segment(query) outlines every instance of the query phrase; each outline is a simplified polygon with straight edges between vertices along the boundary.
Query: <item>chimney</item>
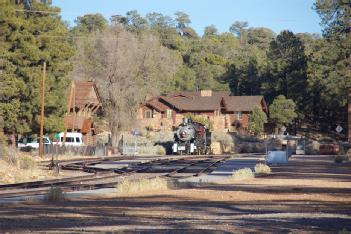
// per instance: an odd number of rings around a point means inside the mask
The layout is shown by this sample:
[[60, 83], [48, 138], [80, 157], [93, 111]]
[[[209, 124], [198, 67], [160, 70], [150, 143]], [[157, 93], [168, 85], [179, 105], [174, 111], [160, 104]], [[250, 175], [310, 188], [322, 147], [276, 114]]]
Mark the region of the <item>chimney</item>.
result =
[[351, 144], [351, 86], [348, 91], [348, 140]]
[[201, 90], [200, 93], [201, 97], [208, 97], [212, 96], [212, 90]]

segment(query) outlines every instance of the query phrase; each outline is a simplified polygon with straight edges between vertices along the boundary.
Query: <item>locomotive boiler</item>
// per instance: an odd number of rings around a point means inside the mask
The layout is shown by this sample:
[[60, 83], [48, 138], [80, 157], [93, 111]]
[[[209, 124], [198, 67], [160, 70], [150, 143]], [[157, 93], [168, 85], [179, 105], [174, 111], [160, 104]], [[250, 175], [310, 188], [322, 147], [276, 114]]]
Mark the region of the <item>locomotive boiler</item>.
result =
[[205, 125], [194, 121], [190, 119], [184, 119], [182, 124], [179, 125], [174, 135], [174, 142], [172, 148], [174, 154], [206, 154], [210, 153], [211, 137], [211, 132], [207, 129]]

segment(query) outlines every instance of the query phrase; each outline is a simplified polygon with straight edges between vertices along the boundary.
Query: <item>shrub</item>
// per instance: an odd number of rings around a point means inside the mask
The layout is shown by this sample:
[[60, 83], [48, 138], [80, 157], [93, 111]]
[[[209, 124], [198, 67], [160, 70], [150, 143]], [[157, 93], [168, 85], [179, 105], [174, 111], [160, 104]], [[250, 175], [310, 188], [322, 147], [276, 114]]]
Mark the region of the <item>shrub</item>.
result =
[[351, 161], [351, 149], [348, 149], [347, 153], [346, 154], [347, 160]]
[[222, 146], [223, 150], [225, 153], [232, 152], [234, 148], [234, 142], [232, 136], [229, 134], [221, 132], [214, 132], [212, 136], [213, 137], [212, 141], [215, 142], [220, 142], [221, 146]]
[[338, 155], [334, 158], [334, 162], [337, 163], [341, 163], [345, 160], [348, 159], [344, 156]]
[[240, 169], [236, 171], [233, 171], [232, 179], [233, 178], [235, 180], [245, 180], [254, 178], [254, 174], [250, 168], [242, 168], [244, 169]]
[[46, 196], [46, 199], [49, 201], [63, 201], [65, 198], [64, 194], [61, 188], [57, 187], [51, 187]]
[[25, 169], [25, 170], [29, 169], [33, 169], [35, 166], [35, 161], [31, 158], [33, 157], [28, 156], [24, 156], [20, 158], [19, 159], [19, 165], [20, 169]]
[[117, 185], [118, 193], [120, 195], [130, 195], [135, 194], [139, 195], [144, 193], [146, 192], [157, 191], [161, 191], [168, 190], [168, 182], [167, 180], [163, 178], [157, 177], [158, 178], [147, 179], [129, 180], [125, 180]]
[[160, 146], [158, 146], [157, 149], [157, 154], [160, 155], [165, 155], [166, 153], [166, 151], [164, 147]]
[[312, 141], [308, 140], [306, 143], [305, 148], [305, 154], [308, 155], [317, 155], [319, 154], [319, 150], [320, 144], [316, 141]]
[[18, 159], [17, 155], [16, 150], [10, 147], [5, 147], [4, 150], [3, 154], [4, 152], [3, 158], [7, 163], [13, 166], [17, 166], [18, 164]]
[[261, 163], [257, 163], [259, 164], [256, 164], [254, 170], [255, 168], [255, 173], [262, 174], [270, 174], [271, 172], [271, 168], [267, 165]]

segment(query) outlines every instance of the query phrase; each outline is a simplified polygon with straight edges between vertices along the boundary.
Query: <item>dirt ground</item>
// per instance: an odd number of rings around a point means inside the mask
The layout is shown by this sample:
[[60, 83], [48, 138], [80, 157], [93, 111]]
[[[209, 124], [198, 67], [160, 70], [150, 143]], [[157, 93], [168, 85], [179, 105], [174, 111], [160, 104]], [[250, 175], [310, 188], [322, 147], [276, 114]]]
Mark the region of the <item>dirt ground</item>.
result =
[[325, 232], [334, 233], [346, 233], [351, 231], [351, 162], [336, 164], [331, 156], [294, 156], [286, 166], [272, 166], [273, 174], [266, 176], [244, 181], [202, 185], [197, 187], [163, 191], [130, 197], [106, 197], [98, 199], [79, 199], [55, 203], [43, 202], [29, 202], [22, 204], [0, 205], [0, 232], [70, 233], [74, 232], [143, 233], [238, 233], [242, 232], [277, 233], [321, 233]]

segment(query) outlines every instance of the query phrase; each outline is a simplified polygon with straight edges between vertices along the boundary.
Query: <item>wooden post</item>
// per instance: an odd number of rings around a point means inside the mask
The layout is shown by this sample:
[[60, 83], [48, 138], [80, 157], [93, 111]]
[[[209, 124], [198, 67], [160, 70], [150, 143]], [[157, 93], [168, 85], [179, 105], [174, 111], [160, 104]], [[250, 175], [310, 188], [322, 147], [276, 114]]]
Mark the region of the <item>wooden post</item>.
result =
[[68, 127], [67, 118], [69, 116], [71, 104], [72, 99], [73, 95], [73, 84], [72, 82], [70, 92], [70, 96], [68, 101], [67, 110], [65, 122], [65, 128], [64, 135], [63, 139], [62, 146], [64, 146], [66, 141], [67, 131]]
[[39, 156], [42, 157], [44, 156], [43, 140], [43, 136], [44, 120], [44, 107], [45, 89], [45, 85], [46, 67], [46, 62], [44, 62], [43, 67], [42, 85], [41, 86], [41, 110], [40, 127], [40, 133], [39, 150]]
[[348, 92], [348, 121], [347, 125], [348, 131], [348, 142], [351, 143], [351, 87], [349, 87]]
[[72, 85], [73, 93], [73, 106], [72, 121], [72, 130], [70, 131], [74, 132], [75, 130], [76, 113], [75, 108], [76, 94], [75, 85], [73, 81]]

